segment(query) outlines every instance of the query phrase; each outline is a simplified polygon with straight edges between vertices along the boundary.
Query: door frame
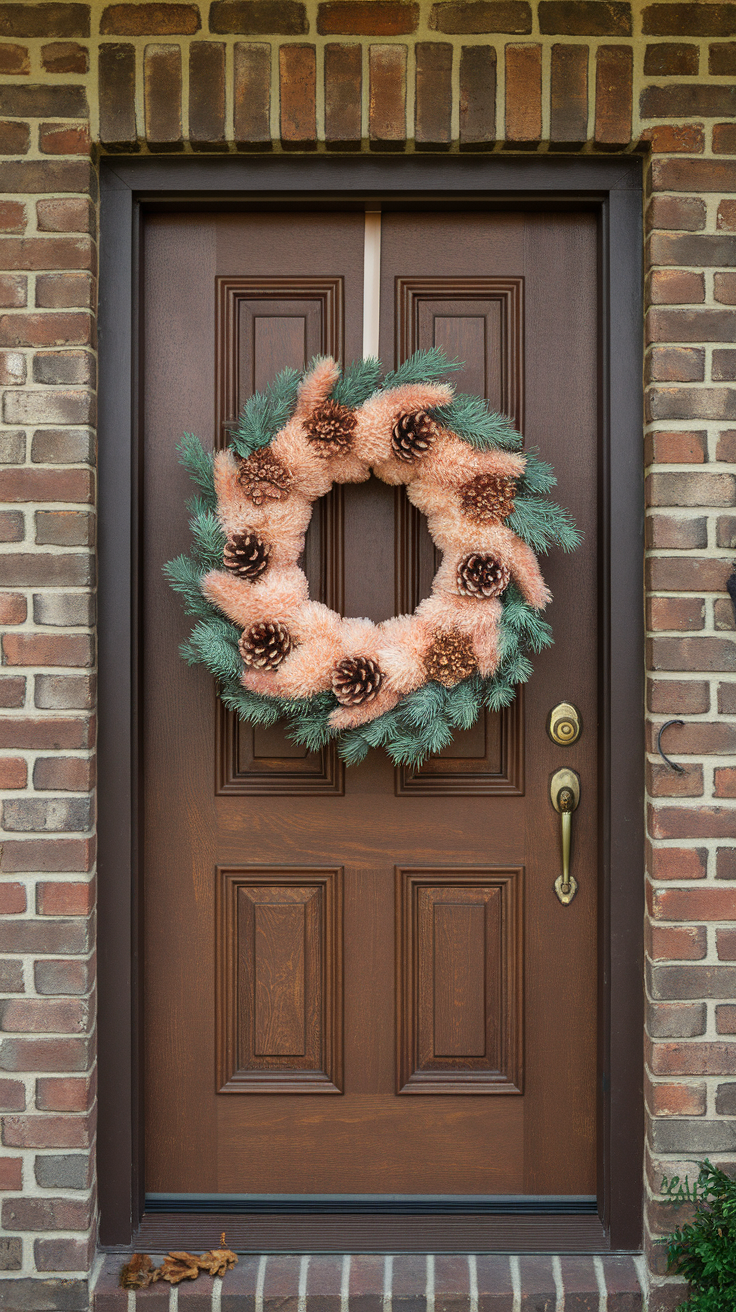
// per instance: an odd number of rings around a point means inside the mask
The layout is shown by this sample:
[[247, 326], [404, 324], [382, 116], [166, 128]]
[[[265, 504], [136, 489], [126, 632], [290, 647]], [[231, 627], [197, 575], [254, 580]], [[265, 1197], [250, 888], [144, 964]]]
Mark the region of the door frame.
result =
[[[399, 1247], [417, 1250], [638, 1251], [642, 1244], [643, 1108], [644, 719], [642, 371], [642, 160], [638, 157], [519, 157], [423, 154], [403, 157], [232, 158], [215, 160], [108, 157], [101, 161], [99, 344], [100, 370], [99, 417], [99, 1107], [98, 1149], [101, 1244], [112, 1249], [129, 1247], [137, 1233], [151, 1250], [197, 1241], [195, 1218], [148, 1218], [143, 1223], [141, 1008], [141, 916], [139, 840], [139, 567], [140, 297], [139, 237], [143, 214], [150, 209], [345, 208], [487, 209], [593, 209], [599, 224], [601, 523], [601, 828], [602, 878], [599, 921], [598, 1217], [525, 1214], [424, 1218], [408, 1216]], [[324, 1217], [282, 1218], [285, 1250], [344, 1247], [344, 1238], [331, 1244]], [[397, 1218], [365, 1217], [376, 1229], [353, 1232], [353, 1252], [397, 1247]], [[250, 1216], [247, 1228], [257, 1248], [262, 1230]]]

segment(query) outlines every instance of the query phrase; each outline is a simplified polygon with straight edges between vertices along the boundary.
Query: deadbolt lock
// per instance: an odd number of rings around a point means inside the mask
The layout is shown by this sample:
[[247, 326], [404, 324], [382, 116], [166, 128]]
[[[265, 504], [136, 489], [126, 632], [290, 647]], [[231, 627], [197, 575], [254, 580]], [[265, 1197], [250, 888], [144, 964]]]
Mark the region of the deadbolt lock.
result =
[[577, 741], [580, 736], [582, 729], [580, 714], [574, 705], [565, 702], [561, 702], [551, 710], [548, 721], [547, 732], [552, 741], [559, 745], [570, 745]]

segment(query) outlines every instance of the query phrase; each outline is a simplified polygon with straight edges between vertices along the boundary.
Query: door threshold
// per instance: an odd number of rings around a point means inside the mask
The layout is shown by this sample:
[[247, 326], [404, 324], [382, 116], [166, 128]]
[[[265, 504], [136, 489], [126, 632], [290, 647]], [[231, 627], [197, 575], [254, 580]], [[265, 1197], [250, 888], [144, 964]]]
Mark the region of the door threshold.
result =
[[548, 1216], [597, 1215], [597, 1196], [459, 1195], [356, 1194], [172, 1194], [152, 1193], [146, 1196], [144, 1209], [147, 1214], [182, 1214], [341, 1215], [408, 1215], [412, 1216], [457, 1215], [543, 1215]]

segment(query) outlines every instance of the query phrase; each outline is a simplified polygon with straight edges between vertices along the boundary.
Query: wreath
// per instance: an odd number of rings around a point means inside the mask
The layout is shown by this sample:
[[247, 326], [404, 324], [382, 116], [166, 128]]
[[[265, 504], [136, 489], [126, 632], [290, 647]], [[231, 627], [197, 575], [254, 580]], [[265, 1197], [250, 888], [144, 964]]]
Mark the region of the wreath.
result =
[[[551, 467], [533, 451], [520, 452], [522, 439], [507, 418], [491, 411], [479, 397], [455, 394], [446, 376], [462, 366], [436, 349], [416, 353], [382, 380], [377, 359], [358, 361], [343, 373], [331, 358], [316, 358], [304, 373], [285, 369], [265, 392], [253, 394], [230, 429], [229, 445], [212, 456], [191, 433], [179, 443], [180, 458], [199, 490], [190, 503], [193, 549], [163, 567], [196, 624], [180, 651], [189, 664], [201, 663], [218, 679], [221, 701], [242, 719], [259, 725], [286, 719], [288, 736], [314, 751], [335, 738], [346, 763], [358, 763], [372, 746], [383, 746], [394, 763], [415, 766], [451, 742], [454, 730], [469, 728], [484, 707], [496, 711], [513, 700], [515, 688], [533, 672], [528, 655], [552, 644], [551, 629], [539, 614], [551, 598], [535, 555], [555, 544], [574, 550], [580, 537], [568, 513], [545, 496], [556, 482]], [[410, 501], [426, 516], [430, 535], [443, 556], [429, 595], [414, 612], [379, 623], [343, 617], [311, 598], [300, 562], [314, 502], [335, 484], [366, 481], [372, 473], [388, 484], [404, 484]]]

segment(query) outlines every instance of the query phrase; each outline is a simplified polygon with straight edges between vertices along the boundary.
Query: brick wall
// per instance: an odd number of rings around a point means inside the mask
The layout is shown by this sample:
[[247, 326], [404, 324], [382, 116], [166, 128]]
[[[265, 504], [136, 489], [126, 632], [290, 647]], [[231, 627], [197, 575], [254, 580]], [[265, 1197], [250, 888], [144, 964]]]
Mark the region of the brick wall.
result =
[[[662, 1173], [686, 1172], [694, 1154], [736, 1163], [736, 661], [733, 615], [725, 590], [736, 541], [736, 4], [626, 3], [622, 0], [364, 0], [215, 0], [211, 3], [5, 3], [0, 0], [0, 146], [4, 195], [0, 205], [0, 585], [0, 786], [3, 796], [0, 872], [0, 1107], [2, 1111], [0, 1305], [35, 1308], [40, 1278], [46, 1307], [83, 1308], [94, 1237], [94, 640], [96, 161], [102, 151], [161, 152], [456, 150], [582, 152], [646, 151], [647, 393], [641, 468], [647, 472], [649, 793], [647, 972], [647, 1248], [653, 1273], [652, 1308], [674, 1308], [680, 1291], [664, 1282], [662, 1256], [652, 1242], [670, 1219], [656, 1201]], [[686, 722], [669, 730], [666, 746], [686, 767], [680, 776], [666, 769], [654, 752], [657, 726], [675, 716]]]

